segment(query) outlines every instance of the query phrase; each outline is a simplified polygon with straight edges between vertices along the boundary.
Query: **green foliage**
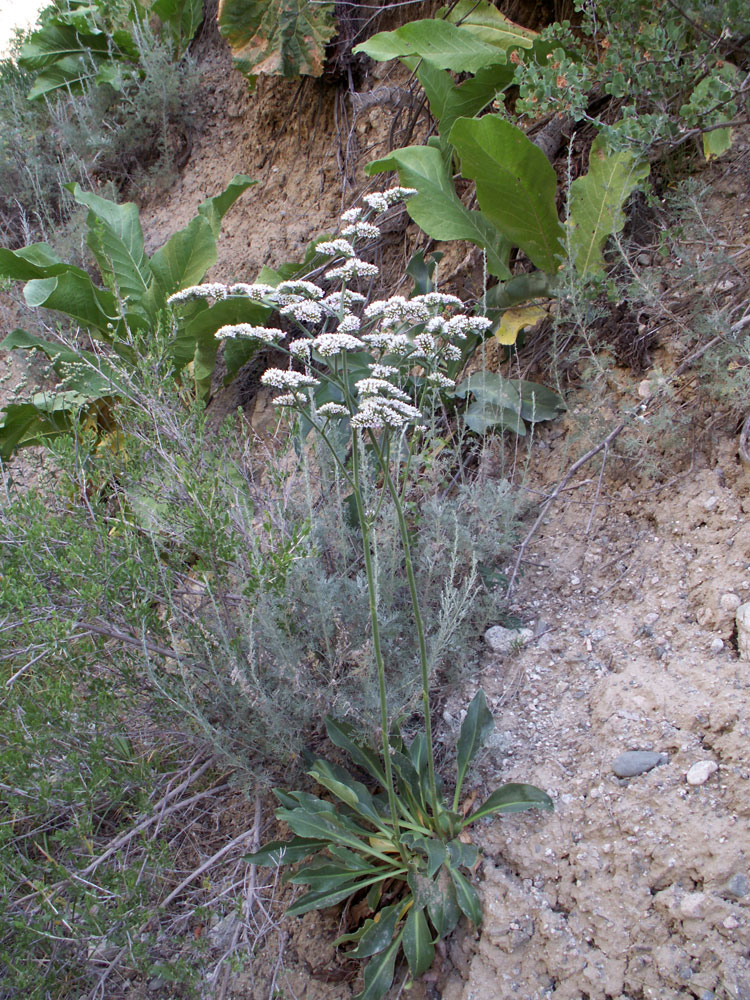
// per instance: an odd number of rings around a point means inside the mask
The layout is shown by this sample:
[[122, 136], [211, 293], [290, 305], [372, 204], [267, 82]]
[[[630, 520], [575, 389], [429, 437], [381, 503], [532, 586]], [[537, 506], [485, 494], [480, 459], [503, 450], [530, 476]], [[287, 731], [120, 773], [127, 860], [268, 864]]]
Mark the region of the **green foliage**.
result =
[[471, 430], [481, 435], [493, 430], [510, 430], [521, 436], [526, 435], [526, 422], [533, 424], [555, 418], [565, 407], [558, 395], [546, 387], [524, 380], [508, 379], [499, 374], [482, 371], [470, 376], [456, 387], [455, 394], [462, 399], [470, 396], [474, 399], [464, 412], [464, 419]]
[[[72, 184], [73, 198], [88, 209], [87, 244], [97, 262], [104, 287], [97, 286], [86, 271], [61, 261], [47, 244], [37, 244], [15, 251], [0, 249], [0, 276], [25, 282], [24, 295], [28, 306], [60, 312], [130, 365], [138, 365], [143, 339], [153, 336], [167, 308], [167, 299], [179, 290], [200, 281], [216, 260], [216, 239], [222, 216], [241, 193], [255, 182], [238, 174], [222, 193], [204, 202], [187, 228], [175, 234], [149, 259], [146, 253], [137, 207], [131, 203], [119, 205]], [[47, 355], [61, 381], [59, 391], [6, 406], [0, 428], [0, 455], [5, 461], [20, 447], [54, 437], [90, 416], [102, 400], [123, 396], [122, 382], [105, 356], [48, 341], [16, 330], [0, 344], [5, 349], [35, 350]], [[192, 362], [198, 392], [208, 393], [217, 347], [214, 332], [226, 322], [226, 311], [200, 301], [183, 317], [167, 349], [174, 377]], [[242, 302], [244, 316], [264, 317], [268, 309]], [[112, 429], [105, 419], [104, 430]]]
[[311, 910], [327, 908], [348, 898], [366, 898], [368, 915], [357, 929], [338, 938], [337, 945], [353, 945], [346, 957], [369, 960], [364, 970], [364, 986], [356, 1000], [382, 1000], [392, 983], [396, 958], [402, 949], [413, 979], [423, 974], [434, 961], [435, 944], [453, 931], [462, 915], [478, 927], [482, 918], [480, 900], [466, 876], [478, 861], [478, 849], [458, 835], [479, 818], [533, 808], [552, 809], [552, 801], [543, 791], [531, 785], [507, 784], [495, 790], [486, 801], [467, 816], [457, 811], [467, 767], [486, 743], [494, 724], [481, 689], [469, 705], [458, 739], [455, 788], [451, 807], [435, 799], [429, 777], [427, 746], [423, 733], [405, 743], [397, 727], [388, 736], [397, 799], [398, 819], [394, 830], [389, 813], [387, 767], [382, 757], [365, 744], [355, 727], [328, 718], [326, 728], [330, 741], [345, 752], [379, 789], [375, 793], [343, 767], [321, 759], [312, 759], [307, 773], [332, 796], [332, 801], [304, 792], [275, 791], [281, 805], [275, 816], [295, 834], [290, 841], [269, 843], [246, 859], [258, 865], [287, 866], [314, 856], [286, 878], [292, 883], [307, 886], [308, 891], [286, 910], [288, 915], [301, 915]]
[[238, 69], [251, 79], [260, 74], [292, 77], [300, 75], [320, 76], [323, 71], [326, 44], [335, 36], [334, 4], [330, 2], [311, 3], [299, 0], [220, 0], [218, 18], [220, 31], [229, 43]]
[[[107, 84], [119, 90], [123, 85], [121, 68], [128, 74], [139, 74], [139, 55], [138, 34], [149, 17], [149, 10], [137, 0], [130, 0], [127, 5], [112, 4], [106, 0], [57, 0], [43, 15], [41, 25], [22, 46], [18, 56], [19, 65], [36, 76], [28, 94], [29, 101], [47, 98], [57, 92], [80, 93], [91, 85]], [[158, 0], [150, 10], [162, 20], [164, 32], [172, 40], [174, 57], [178, 58], [192, 38], [202, 19], [202, 6], [200, 0]]]

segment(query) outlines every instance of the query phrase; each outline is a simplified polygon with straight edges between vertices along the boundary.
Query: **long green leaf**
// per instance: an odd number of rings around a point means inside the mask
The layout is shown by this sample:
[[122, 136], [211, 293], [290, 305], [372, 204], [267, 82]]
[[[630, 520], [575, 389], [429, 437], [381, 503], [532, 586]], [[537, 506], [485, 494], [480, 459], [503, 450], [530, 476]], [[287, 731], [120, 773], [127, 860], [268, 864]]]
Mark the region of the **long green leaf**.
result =
[[415, 146], [396, 150], [387, 157], [370, 163], [365, 171], [369, 175], [397, 169], [402, 184], [416, 189], [419, 193], [406, 201], [406, 208], [411, 218], [430, 236], [439, 240], [465, 239], [486, 250], [488, 271], [503, 279], [510, 278], [507, 262], [509, 247], [502, 234], [484, 213], [467, 209], [457, 196], [452, 179], [439, 149], [432, 146]]
[[354, 47], [353, 53], [364, 53], [377, 61], [385, 61], [396, 58], [415, 57], [427, 59], [436, 67], [453, 71], [474, 73], [493, 64], [505, 64], [507, 60], [504, 49], [477, 39], [461, 28], [444, 20], [426, 19], [410, 22], [393, 31], [381, 32], [373, 36], [365, 42]]
[[308, 885], [313, 892], [337, 891], [345, 886], [351, 884], [361, 878], [379, 874], [384, 878], [389, 877], [390, 873], [386, 868], [378, 871], [369, 865], [364, 865], [355, 872], [347, 868], [343, 869], [328, 859], [319, 859], [304, 867], [294, 874], [289, 880], [293, 884]]
[[480, 901], [474, 888], [459, 871], [448, 868], [455, 889], [457, 902], [460, 909], [477, 928], [482, 923], [482, 913]]
[[461, 790], [468, 766], [485, 743], [494, 726], [494, 720], [487, 707], [484, 693], [480, 688], [471, 702], [461, 727], [457, 747], [457, 783], [454, 797], [453, 810], [457, 809]]
[[325, 724], [328, 737], [334, 745], [346, 751], [352, 760], [356, 764], [368, 773], [385, 788], [386, 786], [385, 773], [379, 756], [363, 743], [361, 733], [348, 723], [344, 722], [338, 722], [330, 717], [326, 717]]
[[400, 915], [403, 909], [403, 904], [399, 902], [382, 908], [376, 915], [365, 922], [365, 928], [359, 939], [357, 947], [346, 954], [347, 959], [361, 959], [370, 957], [381, 952], [388, 947], [393, 938]]
[[537, 267], [549, 272], [557, 271], [563, 252], [563, 228], [558, 219], [555, 200], [557, 185], [556, 174], [543, 152], [528, 139], [522, 130], [496, 115], [487, 115], [479, 119], [461, 118], [454, 124], [449, 137], [461, 158], [462, 174], [476, 182], [477, 197], [483, 213], [513, 245], [520, 247]]
[[165, 26], [174, 43], [176, 55], [180, 56], [190, 43], [203, 20], [203, 0], [155, 0], [151, 7], [151, 12], [159, 18]]
[[0, 277], [26, 281], [56, 276], [67, 271], [73, 271], [82, 275], [87, 274], [83, 270], [72, 266], [61, 261], [47, 244], [41, 243], [30, 245], [15, 251], [0, 248]]
[[623, 206], [632, 192], [647, 178], [650, 169], [647, 161], [639, 158], [629, 150], [609, 151], [605, 138], [600, 135], [595, 139], [590, 152], [588, 173], [572, 182], [570, 190], [570, 250], [576, 269], [580, 275], [600, 275], [604, 273], [603, 246], [607, 238], [622, 229], [625, 221]]
[[444, 938], [454, 930], [460, 918], [461, 912], [458, 905], [455, 886], [446, 868], [442, 867], [439, 872], [437, 878], [433, 883], [436, 891], [430, 895], [426, 908], [430, 919], [440, 939]]
[[302, 808], [291, 810], [281, 808], [276, 811], [277, 818], [288, 823], [291, 830], [300, 837], [315, 839], [327, 840], [386, 861], [391, 862], [388, 857], [370, 845], [369, 840], [371, 832], [355, 823], [347, 817], [334, 811], [312, 813]]
[[204, 201], [198, 208], [198, 214], [207, 220], [216, 238], [218, 238], [223, 217], [228, 210], [244, 191], [258, 182], [243, 174], [236, 174], [222, 192]]
[[29, 307], [43, 307], [63, 312], [82, 326], [98, 332], [103, 339], [111, 340], [114, 327], [122, 320], [116, 300], [110, 292], [97, 288], [86, 274], [75, 271], [69, 271], [52, 278], [29, 280], [24, 289], [24, 296]]
[[381, 875], [362, 880], [351, 880], [337, 889], [325, 890], [319, 892], [310, 891], [286, 909], [286, 916], [299, 916], [312, 910], [324, 909], [336, 905], [356, 893], [364, 889], [383, 878]]
[[463, 30], [479, 41], [492, 45], [506, 51], [516, 48], [532, 49], [537, 33], [512, 22], [493, 5], [485, 0], [459, 0], [454, 4], [440, 8], [436, 13], [436, 18], [444, 18], [449, 22], [460, 25]]
[[535, 786], [527, 784], [509, 783], [497, 789], [465, 820], [463, 825], [467, 825], [482, 817], [497, 813], [509, 813], [535, 808], [550, 810], [554, 808], [552, 800], [545, 792]]
[[94, 254], [102, 274], [106, 279], [111, 279], [126, 309], [147, 316], [150, 311], [147, 295], [152, 276], [150, 263], [145, 251], [144, 239], [137, 206], [133, 203], [116, 204], [93, 193], [83, 191], [76, 182], [68, 187], [77, 202], [89, 208], [87, 244]]
[[293, 864], [326, 847], [326, 841], [305, 838], [295, 837], [288, 841], [272, 841], [265, 845], [258, 851], [245, 856], [243, 860], [259, 866], [279, 867]]
[[85, 401], [76, 392], [50, 394], [46, 393], [36, 394], [31, 401], [9, 404], [0, 411], [0, 459], [6, 463], [14, 453], [24, 447], [42, 444], [69, 431], [75, 422]]
[[480, 112], [494, 99], [497, 94], [511, 84], [514, 74], [513, 65], [497, 64], [481, 69], [473, 77], [458, 85], [454, 83], [450, 73], [436, 66], [427, 59], [423, 59], [417, 69], [417, 75], [430, 104], [430, 112], [439, 124], [440, 132], [444, 135], [448, 135], [455, 121], [461, 117], [472, 117]]
[[402, 933], [394, 938], [390, 946], [384, 951], [373, 957], [364, 969], [364, 989], [353, 1000], [382, 1000], [393, 982], [395, 960], [402, 942]]
[[[153, 304], [158, 308], [162, 308], [166, 299], [179, 290], [200, 283], [217, 260], [216, 239], [210, 224], [207, 219], [199, 215], [192, 220], [186, 228], [174, 234], [151, 258], [150, 264], [154, 279], [151, 290]], [[156, 295], [160, 301], [153, 300]]]
[[372, 795], [362, 783], [355, 780], [344, 768], [321, 759], [317, 759], [307, 773], [349, 806], [362, 817], [368, 820], [381, 829], [385, 829], [390, 826], [384, 819]]
[[417, 978], [429, 969], [434, 960], [435, 950], [428, 924], [423, 910], [412, 907], [406, 920], [403, 932], [403, 948], [412, 977]]

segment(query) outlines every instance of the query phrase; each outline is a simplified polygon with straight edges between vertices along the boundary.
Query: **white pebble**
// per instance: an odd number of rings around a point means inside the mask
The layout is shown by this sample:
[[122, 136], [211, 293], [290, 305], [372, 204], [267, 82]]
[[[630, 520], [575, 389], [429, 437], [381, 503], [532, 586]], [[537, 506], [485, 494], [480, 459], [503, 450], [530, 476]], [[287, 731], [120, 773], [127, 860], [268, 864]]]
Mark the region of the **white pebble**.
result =
[[693, 786], [698, 786], [704, 784], [710, 777], [714, 773], [718, 770], [718, 766], [713, 760], [705, 760], [697, 762], [691, 766], [686, 775], [687, 783]]
[[721, 595], [719, 603], [722, 609], [729, 612], [735, 612], [740, 607], [741, 599], [735, 594], [731, 592], [728, 592]]
[[716, 636], [712, 641], [710, 645], [710, 649], [712, 653], [716, 654], [722, 651], [724, 644], [722, 639]]

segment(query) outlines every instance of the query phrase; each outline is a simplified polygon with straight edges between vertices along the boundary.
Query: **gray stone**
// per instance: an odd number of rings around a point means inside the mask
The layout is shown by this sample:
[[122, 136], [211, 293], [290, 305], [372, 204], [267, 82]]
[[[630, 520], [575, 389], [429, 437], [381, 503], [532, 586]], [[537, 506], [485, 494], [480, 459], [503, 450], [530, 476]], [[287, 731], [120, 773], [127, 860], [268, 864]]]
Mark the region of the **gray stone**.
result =
[[723, 640], [719, 637], [715, 637], [712, 641], [710, 645], [710, 650], [713, 654], [717, 654], [721, 652], [724, 648], [724, 644]]
[[668, 763], [668, 755], [652, 751], [627, 751], [617, 756], [612, 763], [612, 770], [617, 777], [624, 778], [636, 776], [647, 772], [660, 765]]
[[530, 628], [510, 629], [497, 625], [487, 629], [484, 635], [485, 641], [493, 652], [497, 654], [506, 654], [515, 648], [519, 648], [527, 643], [534, 636]]
[[723, 896], [728, 896], [739, 899], [745, 897], [748, 893], [749, 886], [747, 876], [742, 873], [735, 873], [725, 884], [722, 891]]

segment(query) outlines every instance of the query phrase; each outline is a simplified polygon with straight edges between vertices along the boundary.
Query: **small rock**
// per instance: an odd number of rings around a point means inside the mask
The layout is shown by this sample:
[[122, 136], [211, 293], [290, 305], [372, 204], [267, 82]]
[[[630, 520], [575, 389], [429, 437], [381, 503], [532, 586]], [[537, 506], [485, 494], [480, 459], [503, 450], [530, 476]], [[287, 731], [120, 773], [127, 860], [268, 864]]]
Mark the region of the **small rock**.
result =
[[705, 760], [697, 762], [691, 766], [686, 775], [686, 779], [689, 784], [695, 786], [703, 785], [718, 769], [718, 765], [713, 760]]
[[576, 586], [580, 585], [581, 579], [580, 581], [580, 577], [574, 575], [570, 577], [570, 582], [572, 586]]
[[735, 898], [740, 899], [748, 894], [748, 878], [742, 873], [735, 873], [726, 883], [721, 894], [727, 896], [731, 896]]
[[710, 511], [714, 509], [717, 505], [719, 501], [716, 496], [712, 495], [704, 501], [703, 506], [706, 511]]
[[714, 992], [711, 990], [703, 990], [700, 995], [700, 1000], [714, 1000], [715, 996]]
[[692, 919], [697, 919], [703, 916], [705, 912], [706, 893], [701, 892], [687, 893], [682, 899], [680, 903], [680, 912], [685, 918]]
[[617, 777], [623, 778], [636, 776], [647, 772], [659, 765], [668, 763], [668, 755], [650, 751], [628, 751], [617, 756], [612, 763], [612, 770]]
[[636, 258], [637, 263], [641, 266], [645, 267], [649, 267], [652, 263], [652, 259], [650, 254], [646, 252], [640, 252]]
[[746, 603], [739, 606], [736, 612], [737, 634], [738, 651], [741, 659], [750, 660], [750, 603]]
[[736, 612], [742, 602], [738, 595], [731, 592], [728, 592], [721, 595], [719, 602], [722, 609], [729, 612]]
[[487, 629], [484, 635], [484, 639], [494, 654], [505, 654], [518, 647], [525, 645], [533, 636], [533, 632], [530, 628], [510, 629], [497, 625]]
[[157, 977], [156, 977], [148, 982], [148, 990], [151, 992], [156, 992], [161, 989], [168, 984], [167, 980]]
[[638, 386], [638, 395], [643, 399], [649, 399], [652, 395], [652, 387], [650, 381], [646, 379], [641, 381]]
[[739, 920], [735, 916], [730, 914], [722, 923], [723, 927], [728, 930], [734, 930], [739, 927]]
[[724, 647], [724, 643], [722, 639], [718, 637], [716, 637], [711, 641], [710, 648], [711, 653], [716, 654], [720, 653]]

